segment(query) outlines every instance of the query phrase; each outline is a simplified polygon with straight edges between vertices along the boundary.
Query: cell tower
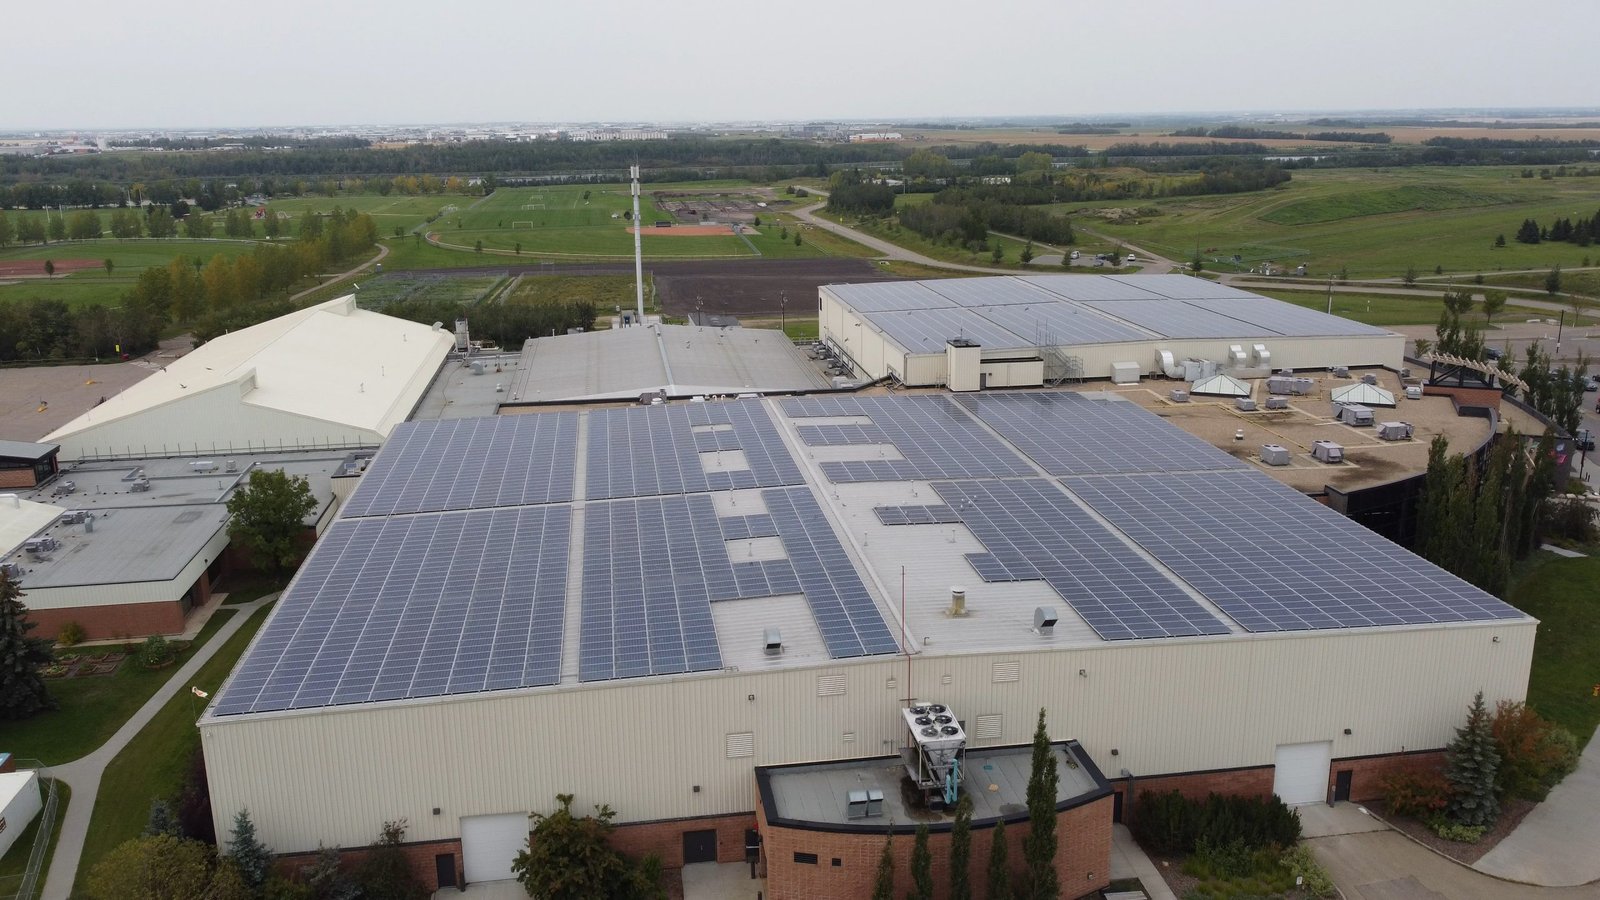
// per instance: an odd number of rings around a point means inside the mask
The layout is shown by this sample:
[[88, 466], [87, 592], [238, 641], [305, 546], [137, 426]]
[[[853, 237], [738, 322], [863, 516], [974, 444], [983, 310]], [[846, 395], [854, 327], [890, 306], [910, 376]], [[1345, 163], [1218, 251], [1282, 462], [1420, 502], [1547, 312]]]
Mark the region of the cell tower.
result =
[[636, 324], [644, 325], [644, 294], [642, 276], [642, 222], [640, 216], [640, 167], [636, 164], [630, 167], [634, 233], [636, 288]]

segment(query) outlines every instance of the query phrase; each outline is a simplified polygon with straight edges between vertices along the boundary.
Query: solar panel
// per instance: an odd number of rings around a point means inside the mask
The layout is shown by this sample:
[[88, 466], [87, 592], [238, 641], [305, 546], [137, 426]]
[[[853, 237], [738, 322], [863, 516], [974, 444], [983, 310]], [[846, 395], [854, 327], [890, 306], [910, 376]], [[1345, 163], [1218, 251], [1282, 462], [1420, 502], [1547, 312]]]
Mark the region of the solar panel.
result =
[[305, 708], [554, 684], [559, 680], [571, 510], [563, 505], [343, 520], [334, 523], [319, 541], [218, 700], [217, 715]]
[[933, 487], [959, 515], [987, 552], [967, 555], [975, 571], [987, 582], [1045, 580], [1104, 640], [1117, 640], [1229, 633], [1225, 625], [1049, 482], [1039, 478], [1001, 481], [935, 482]]
[[578, 418], [576, 413], [550, 413], [402, 423], [370, 464], [340, 515], [354, 517], [520, 505], [566, 501], [572, 498]]
[[1030, 279], [1014, 277], [995, 277], [991, 278], [952, 278], [923, 282], [933, 291], [960, 306], [967, 307], [986, 307], [1016, 304], [1033, 305], [1056, 301], [1056, 298], [1032, 285]]
[[873, 511], [880, 523], [886, 526], [928, 524], [958, 524], [963, 520], [953, 509], [946, 505], [918, 505], [916, 506], [896, 506], [874, 507]]
[[789, 559], [831, 658], [898, 653], [899, 646], [825, 515], [808, 488], [764, 490], [763, 496], [769, 511], [780, 532]]
[[1122, 400], [1094, 400], [1076, 392], [1040, 392], [1020, 394], [985, 394], [960, 397], [956, 399], [1045, 470], [1058, 476], [1127, 472], [1178, 471], [1244, 468], [1245, 464], [1204, 441], [1178, 429], [1134, 403]]
[[[586, 493], [589, 500], [774, 486], [802, 483], [801, 473], [758, 399], [598, 410], [589, 414], [587, 446]], [[708, 469], [699, 456], [703, 451], [741, 449], [748, 466], [747, 470], [713, 465]]]
[[975, 309], [954, 308], [875, 312], [863, 313], [863, 318], [879, 331], [883, 332], [908, 352], [920, 354], [944, 352], [947, 342], [954, 339], [966, 339], [991, 350], [1030, 349], [1036, 346], [1030, 339], [1013, 333], [987, 319]]
[[1049, 275], [1029, 276], [1025, 279], [1030, 285], [1060, 297], [1076, 301], [1126, 300], [1141, 299], [1151, 300], [1160, 299], [1161, 295], [1130, 284], [1120, 279], [1097, 275], [1078, 274], [1074, 275]]
[[986, 319], [1026, 339], [1029, 345], [1037, 347], [1121, 342], [1149, 339], [1148, 333], [1074, 303], [1058, 301], [1027, 303], [982, 308], [976, 311]]
[[1106, 281], [1122, 284], [1131, 289], [1138, 289], [1172, 299], [1241, 298], [1259, 298], [1260, 296], [1234, 287], [1205, 279], [1181, 274], [1163, 274], [1161, 275], [1104, 276]]
[[825, 286], [833, 295], [854, 309], [861, 312], [944, 308], [956, 305], [952, 300], [932, 290], [924, 282], [904, 281], [851, 284], [838, 284]]
[[1263, 632], [1520, 618], [1524, 614], [1268, 476], [1249, 470], [1188, 475], [1155, 475], [1067, 479], [1064, 483], [1076, 495], [1203, 594], [1248, 631]]
[[[783, 405], [786, 414], [796, 419], [801, 439], [810, 446], [893, 444], [903, 458], [821, 462], [820, 468], [833, 483], [921, 480], [933, 478], [990, 477], [1038, 474], [1015, 453], [942, 396], [866, 397], [855, 398], [811, 397], [788, 400]], [[868, 416], [872, 425], [806, 425], [805, 417]]]
[[1168, 338], [1224, 338], [1241, 339], [1278, 336], [1271, 329], [1248, 323], [1180, 301], [1163, 299], [1154, 300], [1086, 301], [1084, 305]]
[[1389, 332], [1383, 329], [1269, 298], [1246, 295], [1241, 297], [1188, 300], [1188, 305], [1263, 327], [1285, 336], [1383, 335]]

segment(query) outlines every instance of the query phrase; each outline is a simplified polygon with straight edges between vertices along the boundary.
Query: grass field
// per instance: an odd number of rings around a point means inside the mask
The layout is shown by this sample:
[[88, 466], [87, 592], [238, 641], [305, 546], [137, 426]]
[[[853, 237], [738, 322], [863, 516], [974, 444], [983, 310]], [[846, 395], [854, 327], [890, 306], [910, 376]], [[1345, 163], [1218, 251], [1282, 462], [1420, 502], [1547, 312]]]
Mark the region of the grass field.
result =
[[[1270, 259], [1291, 265], [1305, 263], [1312, 274], [1323, 275], [1345, 268], [1352, 277], [1395, 277], [1411, 266], [1430, 274], [1439, 265], [1452, 274], [1547, 268], [1557, 262], [1570, 268], [1598, 251], [1563, 243], [1519, 244], [1509, 238], [1526, 217], [1547, 225], [1558, 217], [1591, 217], [1600, 203], [1600, 178], [1525, 179], [1512, 166], [1375, 170], [1300, 170], [1281, 188], [1244, 194], [1139, 201], [1162, 212], [1135, 225], [1085, 219], [1097, 230], [1178, 260], [1188, 260], [1198, 248], [1209, 260], [1240, 253], [1248, 264]], [[1507, 235], [1507, 247], [1492, 247], [1499, 234]], [[1066, 209], [1130, 204], [1074, 204]]]
[[114, 303], [135, 283], [141, 271], [148, 266], [166, 266], [176, 255], [206, 261], [219, 254], [229, 259], [251, 252], [255, 244], [245, 241], [209, 241], [140, 239], [127, 241], [105, 240], [13, 247], [0, 252], [0, 263], [17, 260], [78, 259], [113, 260], [113, 270], [108, 274], [103, 267], [46, 278], [0, 279], [0, 302], [15, 299], [59, 299], [73, 306]]
[[[18, 722], [7, 723], [5, 733], [7, 748], [19, 758], [35, 758], [50, 766], [65, 764], [87, 754], [110, 738], [174, 673], [173, 667], [152, 672], [128, 660], [112, 675], [50, 679], [47, 687], [59, 703], [60, 709]], [[218, 609], [192, 644], [196, 647], [203, 645], [233, 614], [232, 610]], [[191, 654], [187, 652], [179, 656], [180, 663]]]
[[[92, 867], [120, 843], [139, 835], [147, 822], [150, 805], [153, 799], [170, 797], [181, 789], [193, 752], [199, 744], [196, 700], [186, 689], [168, 701], [144, 729], [106, 766], [85, 841], [75, 886], [81, 890]], [[191, 683], [205, 691], [216, 692], [270, 612], [271, 604], [256, 611], [197, 673]]]
[[1581, 744], [1586, 744], [1600, 724], [1600, 698], [1593, 696], [1593, 685], [1600, 681], [1600, 619], [1593, 614], [1594, 586], [1600, 579], [1600, 557], [1568, 559], [1539, 552], [1520, 576], [1508, 599], [1513, 605], [1540, 620], [1526, 700], [1537, 712], [1574, 732]]

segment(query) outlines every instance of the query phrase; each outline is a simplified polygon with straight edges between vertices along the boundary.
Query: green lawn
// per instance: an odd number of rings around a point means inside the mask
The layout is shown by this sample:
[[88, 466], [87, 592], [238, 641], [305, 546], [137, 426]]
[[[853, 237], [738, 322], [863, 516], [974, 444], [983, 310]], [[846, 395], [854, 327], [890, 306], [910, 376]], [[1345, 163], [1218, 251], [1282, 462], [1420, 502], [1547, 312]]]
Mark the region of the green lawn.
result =
[[[200, 745], [196, 723], [200, 703], [187, 689], [174, 696], [106, 768], [95, 804], [75, 884], [80, 890], [93, 866], [120, 843], [138, 836], [147, 823], [151, 800], [173, 796], [180, 790], [194, 750]], [[192, 685], [215, 694], [271, 611], [271, 605], [256, 611], [191, 680]]]
[[141, 271], [149, 266], [166, 266], [176, 255], [207, 260], [219, 254], [230, 259], [249, 252], [256, 246], [248, 241], [203, 241], [141, 239], [125, 241], [104, 240], [12, 247], [0, 252], [0, 263], [17, 260], [112, 259], [114, 269], [109, 273], [101, 267], [46, 278], [0, 279], [0, 302], [38, 298], [61, 300], [73, 306], [92, 304], [115, 304], [135, 283]]
[[[176, 666], [156, 671], [145, 670], [129, 659], [113, 675], [51, 679], [46, 684], [61, 708], [20, 722], [8, 723], [5, 730], [6, 748], [19, 758], [38, 759], [48, 766], [60, 765], [84, 756], [109, 739], [174, 673]], [[234, 613], [231, 609], [218, 609], [211, 617], [193, 645], [202, 646]], [[191, 651], [179, 656], [179, 666], [190, 655]], [[90, 653], [92, 647], [77, 652]]]
[[[1189, 259], [1198, 247], [1208, 259], [1241, 254], [1248, 264], [1270, 259], [1289, 264], [1306, 263], [1313, 274], [1322, 275], [1346, 268], [1352, 277], [1396, 277], [1412, 266], [1430, 274], [1437, 265], [1454, 274], [1547, 268], [1557, 262], [1570, 268], [1598, 251], [1569, 244], [1523, 245], [1509, 239], [1525, 217], [1547, 226], [1557, 217], [1577, 218], [1593, 215], [1600, 192], [1600, 177], [1571, 177], [1548, 180], [1520, 178], [1520, 167], [1411, 168], [1379, 169], [1296, 170], [1290, 182], [1278, 188], [1242, 194], [1142, 200], [1137, 205], [1157, 209], [1161, 214], [1141, 217], [1137, 226], [1084, 218], [1092, 228], [1175, 259]], [[1501, 249], [1492, 247], [1497, 234], [1506, 234], [1509, 244]], [[1130, 202], [1074, 205], [1074, 207], [1131, 206]]]
[[[0, 896], [8, 896], [16, 891], [26, 867], [39, 829], [40, 817], [35, 817], [0, 860]], [[48, 870], [71, 796], [71, 788], [65, 781], [56, 781], [56, 788], [58, 793], [56, 815], [40, 869], [41, 875]], [[41, 797], [47, 789], [47, 782], [41, 781]]]
[[1600, 697], [1594, 697], [1595, 684], [1600, 684], [1600, 617], [1595, 614], [1596, 596], [1595, 585], [1600, 583], [1600, 557], [1569, 559], [1540, 552], [1514, 586], [1508, 598], [1513, 605], [1540, 620], [1528, 690], [1528, 704], [1543, 716], [1569, 729], [1585, 745], [1600, 724]]
[[[1389, 296], [1377, 294], [1335, 292], [1333, 296], [1333, 314], [1356, 321], [1382, 327], [1436, 324], [1443, 307], [1441, 297]], [[1308, 287], [1307, 291], [1263, 290], [1258, 293], [1302, 307], [1322, 312], [1328, 312], [1327, 294]], [[1502, 321], [1519, 320], [1530, 316], [1543, 315], [1544, 311], [1509, 305], [1499, 314]], [[1483, 323], [1484, 317], [1479, 313], [1469, 317]]]

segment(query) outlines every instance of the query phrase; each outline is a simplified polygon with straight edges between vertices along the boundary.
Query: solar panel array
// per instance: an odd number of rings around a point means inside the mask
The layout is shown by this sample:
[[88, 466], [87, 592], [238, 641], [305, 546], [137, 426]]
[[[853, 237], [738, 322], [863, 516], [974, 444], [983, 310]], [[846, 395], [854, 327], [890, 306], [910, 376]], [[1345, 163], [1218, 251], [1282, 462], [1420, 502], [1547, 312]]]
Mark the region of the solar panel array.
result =
[[1286, 303], [1246, 296], [1233, 298], [1187, 300], [1187, 305], [1230, 317], [1241, 322], [1253, 323], [1285, 336], [1368, 335], [1381, 335], [1387, 333], [1384, 329]]
[[974, 569], [986, 582], [1045, 580], [1105, 641], [1228, 633], [1229, 628], [1048, 481], [1041, 479], [936, 482], [933, 487], [957, 512], [988, 553], [967, 555]]
[[[635, 407], [590, 412], [585, 490], [589, 500], [801, 484], [802, 476], [759, 400]], [[742, 449], [749, 469], [707, 467], [702, 461], [701, 452]], [[731, 426], [731, 429], [714, 430], [716, 426]]]
[[1519, 618], [1524, 614], [1292, 489], [1260, 473], [1245, 471], [1188, 475], [1156, 475], [1066, 479], [1070, 490], [1250, 632], [1267, 632]]
[[[1128, 288], [1138, 288], [1169, 299], [1251, 298], [1260, 300], [1261, 296], [1238, 288], [1205, 279], [1179, 274], [1162, 274], [1158, 275], [1105, 276], [1106, 281], [1123, 285]], [[1079, 297], [1069, 294], [1077, 299], [1098, 299], [1090, 297]], [[1054, 276], [1059, 279], [1072, 276]]]
[[[810, 397], [787, 400], [782, 407], [787, 415], [797, 419], [800, 438], [810, 446], [893, 444], [904, 458], [821, 462], [820, 468], [832, 483], [846, 483], [1031, 475], [1038, 474], [1010, 449], [942, 396], [914, 397], [864, 397], [856, 398]], [[873, 425], [806, 425], [804, 417], [868, 416]]]
[[574, 413], [551, 413], [404, 423], [396, 428], [340, 513], [346, 517], [497, 507], [565, 501], [572, 498], [578, 418]]
[[953, 305], [949, 299], [931, 290], [925, 282], [900, 281], [833, 285], [826, 286], [828, 290], [860, 312], [943, 308]]
[[[716, 601], [804, 594], [830, 656], [836, 658], [896, 652], [899, 647], [808, 488], [765, 490], [766, 515], [719, 518], [708, 494], [596, 502], [585, 507], [584, 567], [579, 677], [585, 681], [714, 670], [722, 665], [710, 606]], [[786, 559], [741, 561], [729, 556], [727, 540], [776, 535], [785, 547]]]
[[1090, 301], [1084, 305], [1169, 338], [1217, 338], [1243, 340], [1278, 336], [1271, 329], [1207, 310], [1181, 301], [1162, 299], [1150, 300]]
[[561, 640], [565, 608], [570, 510], [565, 505], [339, 520], [324, 534], [217, 702], [217, 715], [305, 708], [555, 684], [559, 680]]
[[1027, 338], [1030, 346], [1053, 346], [1069, 344], [1090, 344], [1111, 343], [1149, 339], [1149, 334], [1120, 321], [1104, 316], [1076, 303], [1053, 302], [1049, 303], [1015, 304], [983, 308], [974, 311], [1010, 332]]
[[946, 308], [872, 312], [863, 314], [863, 318], [908, 351], [921, 354], [944, 352], [947, 342], [953, 339], [966, 339], [991, 350], [1026, 349], [1036, 346], [1030, 337], [1015, 334], [987, 319], [975, 309], [950, 307]]
[[879, 522], [885, 526], [931, 524], [958, 524], [962, 522], [960, 515], [948, 505], [916, 505], [914, 506], [892, 506], [874, 507], [873, 511]]
[[1134, 403], [1121, 400], [1093, 400], [1073, 391], [1012, 394], [984, 394], [963, 396], [956, 399], [1052, 475], [1072, 475], [1246, 468], [1245, 464], [1207, 442], [1178, 429]]

